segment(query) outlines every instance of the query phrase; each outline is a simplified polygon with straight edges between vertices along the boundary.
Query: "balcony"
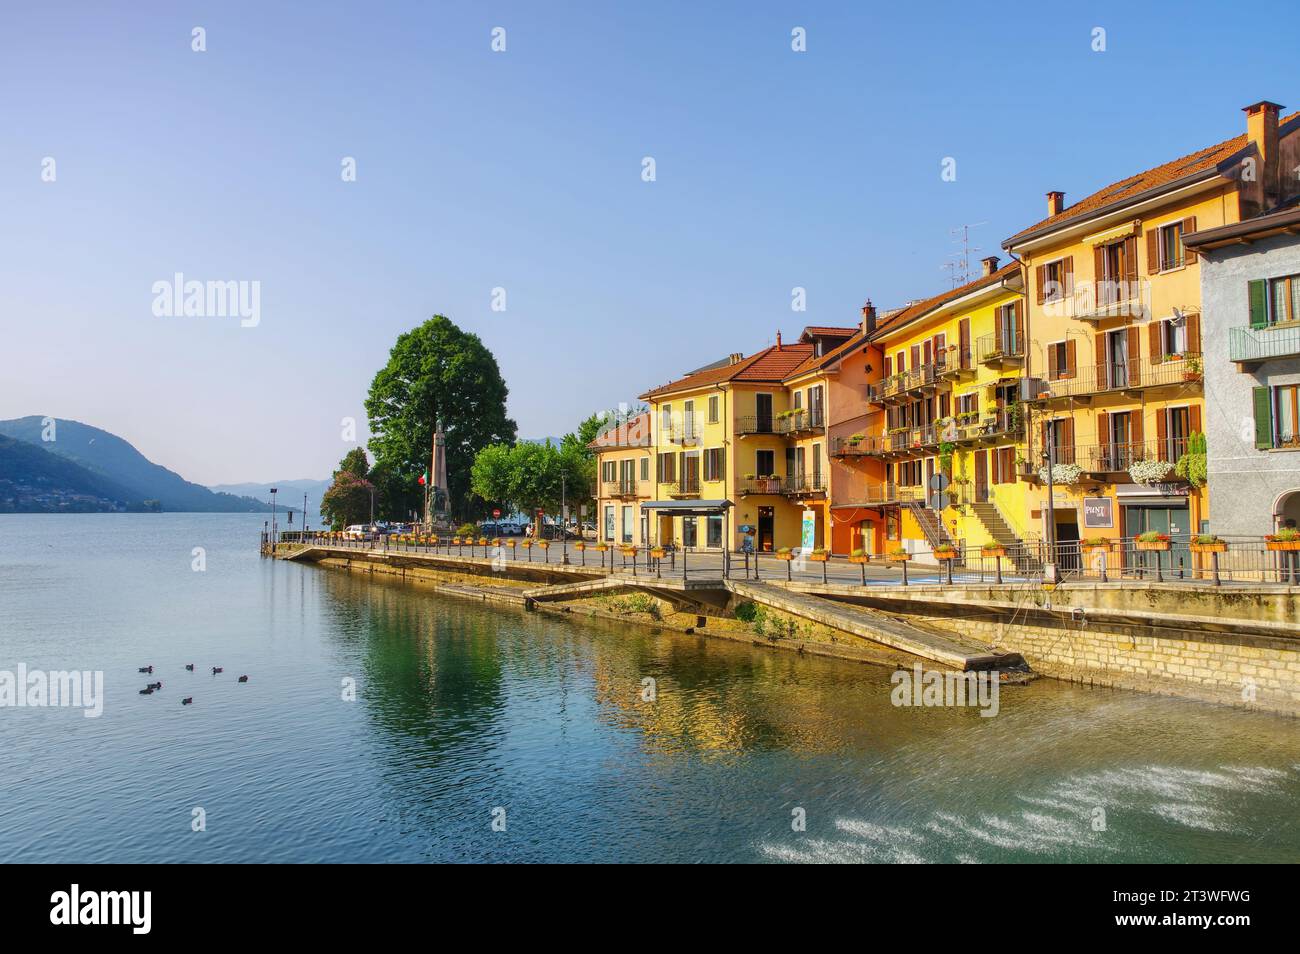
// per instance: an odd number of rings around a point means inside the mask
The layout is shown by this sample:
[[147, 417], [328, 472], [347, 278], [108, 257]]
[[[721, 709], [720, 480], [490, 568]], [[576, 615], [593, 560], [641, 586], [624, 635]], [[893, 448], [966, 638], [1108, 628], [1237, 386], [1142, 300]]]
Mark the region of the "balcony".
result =
[[782, 491], [783, 495], [796, 497], [823, 494], [827, 491], [825, 476], [820, 474], [810, 475], [805, 474], [785, 478]]
[[661, 484], [666, 495], [673, 498], [691, 498], [700, 496], [701, 484], [699, 477], [693, 475], [680, 480]]
[[963, 350], [954, 345], [949, 347], [946, 353], [941, 353], [935, 363], [935, 375], [938, 380], [943, 381], [959, 380], [964, 377], [974, 375], [975, 371], [971, 363], [971, 351]]
[[739, 489], [740, 496], [761, 495], [779, 495], [783, 493], [784, 482], [782, 477], [774, 476], [770, 477], [749, 477], [740, 482]]
[[895, 374], [883, 379], [869, 389], [868, 398], [872, 402], [885, 404], [901, 400], [914, 394], [925, 394], [933, 392], [941, 379], [934, 364], [928, 364]]
[[694, 446], [699, 444], [701, 440], [701, 426], [691, 419], [684, 422], [677, 422], [664, 429], [663, 433], [669, 443], [678, 444], [684, 446]]
[[831, 457], [848, 458], [874, 456], [879, 441], [878, 437], [864, 435], [859, 438], [847, 437], [838, 437], [831, 439], [830, 452]]
[[1248, 327], [1229, 328], [1229, 356], [1232, 361], [1244, 365], [1243, 370], [1252, 369], [1266, 360], [1300, 356], [1300, 324], [1293, 323], [1262, 328]]
[[791, 435], [819, 430], [825, 426], [824, 413], [823, 408], [811, 408], [809, 409], [797, 409], [783, 413], [777, 416], [775, 423], [777, 433]]
[[901, 486], [891, 483], [870, 485], [865, 490], [852, 495], [852, 499], [846, 502], [862, 506], [880, 506], [894, 504], [920, 503], [926, 500], [925, 488], [921, 486]]
[[[1161, 461], [1174, 465], [1188, 450], [1188, 437], [1168, 438], [1162, 441], [1122, 442], [1075, 448], [1076, 460], [1091, 474], [1106, 475], [1126, 473], [1134, 463], [1145, 461]], [[1171, 472], [1170, 480], [1178, 480]]]
[[776, 434], [783, 433], [777, 429], [777, 417], [773, 414], [759, 415], [739, 416], [736, 421], [736, 431], [738, 435], [753, 435]]
[[1118, 281], [1076, 282], [1070, 291], [1047, 300], [1042, 307], [1048, 316], [1070, 318], [1098, 323], [1114, 317], [1140, 318], [1146, 315], [1148, 310], [1146, 304], [1150, 283], [1136, 278], [1131, 281]]
[[1049, 402], [1067, 398], [1090, 400], [1093, 395], [1116, 391], [1130, 392], [1153, 388], [1181, 385], [1194, 385], [1199, 389], [1202, 379], [1202, 354], [1188, 352], [1181, 355], [1172, 355], [1161, 361], [1141, 359], [1078, 367], [1073, 376], [1044, 380], [1044, 389], [1036, 400]]
[[982, 364], [1002, 368], [1021, 366], [1024, 361], [1024, 342], [1013, 333], [1005, 332], [987, 334], [976, 339], [976, 348], [977, 360]]
[[602, 496], [606, 498], [620, 498], [624, 499], [635, 498], [639, 496], [637, 482], [634, 478], [624, 480], [606, 481], [602, 482]]

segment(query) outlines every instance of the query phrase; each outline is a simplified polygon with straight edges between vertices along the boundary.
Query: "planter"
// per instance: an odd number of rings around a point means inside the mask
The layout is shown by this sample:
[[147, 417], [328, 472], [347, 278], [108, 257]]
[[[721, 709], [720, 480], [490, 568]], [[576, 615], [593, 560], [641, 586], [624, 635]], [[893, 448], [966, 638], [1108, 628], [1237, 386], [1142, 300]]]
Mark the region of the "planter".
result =
[[1111, 541], [1081, 541], [1081, 547], [1084, 551], [1093, 550], [1107, 550], [1111, 548]]
[[1198, 553], [1223, 553], [1227, 552], [1227, 545], [1225, 542], [1213, 543], [1196, 543], [1194, 542], [1189, 544], [1191, 552]]
[[1265, 541], [1266, 548], [1271, 551], [1293, 551], [1300, 550], [1300, 540], [1292, 541]]
[[664, 559], [667, 555], [666, 549], [662, 548], [653, 548], [649, 551], [651, 556], [656, 559]]
[[793, 554], [788, 552], [786, 553], [781, 553], [779, 552], [775, 554], [778, 559], [785, 561], [792, 561], [794, 558]]
[[489, 540], [485, 537], [483, 537], [478, 539], [478, 544], [482, 546], [486, 546], [489, 544]]
[[607, 552], [611, 547], [607, 544], [598, 544], [595, 548], [597, 551], [602, 553]]
[[1168, 551], [1172, 548], [1169, 541], [1135, 541], [1135, 546], [1138, 551]]
[[581, 542], [576, 542], [574, 545], [574, 549], [577, 551], [585, 551], [586, 547], [585, 543]]
[[634, 546], [627, 546], [623, 547], [620, 547], [620, 552], [625, 556], [635, 556], [637, 552], [637, 548]]
[[996, 548], [981, 548], [981, 555], [990, 558], [1005, 558], [1007, 555], [1007, 551], [1005, 547], [998, 547]]
[[941, 561], [949, 561], [957, 559], [957, 554], [955, 550], [934, 550], [933, 554], [935, 558]]
[[514, 539], [505, 541], [504, 546], [510, 548], [514, 548], [517, 546], [517, 542], [518, 541], [512, 540]]
[[528, 539], [525, 540], [520, 543], [524, 548], [529, 549], [533, 546], [533, 541]]
[[824, 554], [809, 553], [807, 555], [807, 559], [814, 562], [822, 562], [824, 563], [828, 561], [829, 554], [822, 553]]
[[911, 554], [889, 554], [887, 557], [888, 562], [897, 563], [903, 563], [908, 562], [911, 558]]
[[538, 541], [537, 546], [544, 550], [548, 549], [550, 545], [550, 541]]
[[869, 563], [870, 557], [866, 555], [860, 556], [852, 556], [848, 557], [849, 562], [853, 564], [865, 564]]

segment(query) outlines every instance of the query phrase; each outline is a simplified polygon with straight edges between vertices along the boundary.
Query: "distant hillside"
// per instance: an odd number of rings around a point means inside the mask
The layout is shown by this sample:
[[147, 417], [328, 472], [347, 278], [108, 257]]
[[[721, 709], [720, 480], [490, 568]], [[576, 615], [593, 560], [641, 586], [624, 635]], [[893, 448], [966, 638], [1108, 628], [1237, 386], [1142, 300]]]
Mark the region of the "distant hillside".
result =
[[319, 506], [323, 495], [333, 480], [291, 479], [258, 483], [238, 483], [215, 485], [209, 487], [213, 492], [249, 497], [264, 501], [269, 499], [268, 489], [275, 486], [278, 490], [279, 506], [301, 511], [303, 494], [307, 493], [309, 516], [315, 522], [319, 522]]
[[126, 488], [71, 461], [31, 444], [0, 435], [0, 513], [29, 512], [107, 512], [148, 509], [143, 501]]
[[208, 488], [186, 481], [177, 474], [148, 460], [126, 441], [104, 430], [78, 422], [59, 419], [56, 423], [56, 441], [42, 442], [42, 417], [31, 416], [14, 420], [0, 421], [0, 434], [24, 442], [48, 453], [70, 461], [122, 488], [133, 501], [156, 500], [163, 511], [220, 512], [268, 512], [270, 507], [256, 499], [212, 492]]

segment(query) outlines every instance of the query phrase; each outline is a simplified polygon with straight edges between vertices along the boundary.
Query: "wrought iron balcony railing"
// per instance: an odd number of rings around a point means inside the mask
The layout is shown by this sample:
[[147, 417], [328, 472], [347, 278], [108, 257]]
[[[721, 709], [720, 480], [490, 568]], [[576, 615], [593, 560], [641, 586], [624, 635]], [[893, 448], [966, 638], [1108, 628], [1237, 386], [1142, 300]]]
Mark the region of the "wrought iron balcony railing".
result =
[[602, 482], [603, 496], [607, 498], [629, 498], [638, 496], [638, 482], [634, 479], [622, 479]]
[[1110, 362], [1105, 364], [1080, 366], [1070, 373], [1047, 379], [1043, 382], [1045, 390], [1040, 393], [1038, 399], [1049, 401], [1063, 398], [1087, 396], [1110, 391], [1138, 390], [1175, 385], [1199, 385], [1203, 377], [1202, 354], [1187, 352], [1180, 355], [1172, 355], [1160, 361], [1145, 359], [1132, 359], [1122, 362]]

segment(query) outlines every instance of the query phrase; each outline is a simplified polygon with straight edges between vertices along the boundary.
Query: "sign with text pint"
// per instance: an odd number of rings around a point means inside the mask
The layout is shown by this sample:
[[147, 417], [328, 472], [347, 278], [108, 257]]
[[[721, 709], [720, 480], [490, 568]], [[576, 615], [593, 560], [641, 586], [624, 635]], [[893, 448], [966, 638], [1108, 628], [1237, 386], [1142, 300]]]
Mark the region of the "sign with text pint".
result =
[[1085, 528], [1114, 528], [1114, 522], [1113, 499], [1109, 497], [1085, 497], [1083, 506], [1084, 524]]

